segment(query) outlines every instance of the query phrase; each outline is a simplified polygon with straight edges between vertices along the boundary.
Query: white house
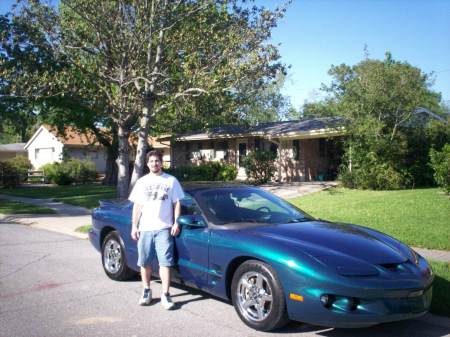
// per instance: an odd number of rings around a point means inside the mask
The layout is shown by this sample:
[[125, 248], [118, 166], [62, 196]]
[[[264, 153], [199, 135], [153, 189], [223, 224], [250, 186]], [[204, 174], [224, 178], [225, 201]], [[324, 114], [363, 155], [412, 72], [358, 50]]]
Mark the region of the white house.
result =
[[82, 133], [71, 127], [66, 127], [65, 136], [59, 135], [56, 128], [46, 125], [42, 125], [25, 145], [25, 149], [28, 153], [28, 157], [34, 169], [38, 169], [48, 163], [61, 162], [63, 158], [63, 154], [68, 157], [92, 161], [95, 165], [97, 172], [104, 172], [106, 167], [106, 152], [104, 147], [99, 144], [93, 134], [86, 133]]

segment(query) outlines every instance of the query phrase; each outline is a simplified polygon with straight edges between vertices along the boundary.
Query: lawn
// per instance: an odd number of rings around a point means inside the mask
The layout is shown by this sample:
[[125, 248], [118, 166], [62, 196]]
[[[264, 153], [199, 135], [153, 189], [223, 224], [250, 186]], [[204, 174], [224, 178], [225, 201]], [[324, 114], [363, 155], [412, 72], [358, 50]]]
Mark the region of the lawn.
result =
[[431, 261], [432, 268], [436, 276], [434, 281], [433, 288], [433, 299], [431, 305], [430, 311], [433, 313], [450, 317], [450, 264], [446, 263]]
[[439, 249], [450, 250], [450, 198], [435, 188], [425, 189], [394, 191], [368, 191], [335, 188], [328, 190], [288, 200], [315, 217], [334, 221], [358, 224], [372, 228], [388, 234], [412, 246]]
[[112, 186], [94, 185], [78, 185], [74, 186], [55, 186], [33, 187], [26, 187], [11, 189], [0, 189], [0, 194], [5, 194], [24, 197], [45, 199], [50, 198], [56, 201], [60, 201], [65, 203], [88, 208], [91, 209], [98, 206], [98, 201], [104, 199], [111, 199], [116, 198], [116, 188]]
[[32, 205], [14, 201], [6, 200], [0, 200], [0, 213], [3, 214], [54, 214], [57, 212], [52, 209], [44, 207]]

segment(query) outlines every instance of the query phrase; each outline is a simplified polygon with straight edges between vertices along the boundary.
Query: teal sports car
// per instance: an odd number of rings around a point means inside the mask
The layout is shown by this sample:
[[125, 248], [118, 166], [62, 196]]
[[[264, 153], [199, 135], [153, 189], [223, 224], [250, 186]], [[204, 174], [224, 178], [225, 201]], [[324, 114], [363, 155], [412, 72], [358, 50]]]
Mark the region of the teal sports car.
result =
[[[331, 327], [364, 327], [421, 316], [429, 310], [432, 294], [433, 272], [427, 261], [412, 249], [394, 238], [374, 230], [356, 225], [335, 223], [315, 219], [289, 203], [256, 187], [231, 184], [195, 184], [183, 186], [187, 197], [182, 201], [182, 215], [177, 219], [182, 229], [176, 240], [177, 261], [175, 281], [194, 287], [218, 297], [231, 301], [243, 322], [254, 329], [267, 331], [279, 328], [291, 320]], [[89, 234], [90, 240], [96, 249], [101, 252], [103, 268], [108, 276], [115, 280], [127, 279], [138, 271], [136, 242], [131, 239], [130, 234], [132, 204], [128, 202], [104, 202], [92, 213], [93, 227]]]

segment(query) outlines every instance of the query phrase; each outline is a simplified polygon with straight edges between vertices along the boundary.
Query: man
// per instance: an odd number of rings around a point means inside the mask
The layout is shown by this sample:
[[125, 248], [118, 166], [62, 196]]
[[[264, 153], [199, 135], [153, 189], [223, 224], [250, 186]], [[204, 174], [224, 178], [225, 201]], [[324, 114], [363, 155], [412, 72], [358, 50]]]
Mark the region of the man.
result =
[[151, 263], [155, 255], [159, 263], [159, 271], [162, 284], [161, 305], [169, 311], [174, 305], [169, 293], [171, 268], [174, 264], [174, 257], [173, 250], [174, 246], [173, 237], [179, 234], [180, 230], [176, 222], [181, 210], [180, 201], [184, 196], [183, 190], [176, 178], [162, 171], [162, 154], [156, 151], [150, 151], [146, 157], [147, 162], [150, 172], [137, 181], [129, 197], [133, 204], [131, 237], [138, 242], [138, 265], [140, 266], [143, 289], [142, 296], [139, 301], [139, 305], [150, 305], [152, 294], [150, 286], [152, 268]]

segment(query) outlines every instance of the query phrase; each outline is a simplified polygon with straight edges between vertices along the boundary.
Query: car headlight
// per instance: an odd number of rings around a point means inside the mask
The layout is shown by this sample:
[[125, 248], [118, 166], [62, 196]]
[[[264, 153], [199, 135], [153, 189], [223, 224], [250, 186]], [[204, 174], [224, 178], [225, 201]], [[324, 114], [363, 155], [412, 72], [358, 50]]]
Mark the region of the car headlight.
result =
[[419, 255], [417, 252], [410, 248], [410, 252], [412, 256], [412, 261], [410, 262], [412, 262], [416, 265], [420, 264], [419, 263], [420, 256]]

